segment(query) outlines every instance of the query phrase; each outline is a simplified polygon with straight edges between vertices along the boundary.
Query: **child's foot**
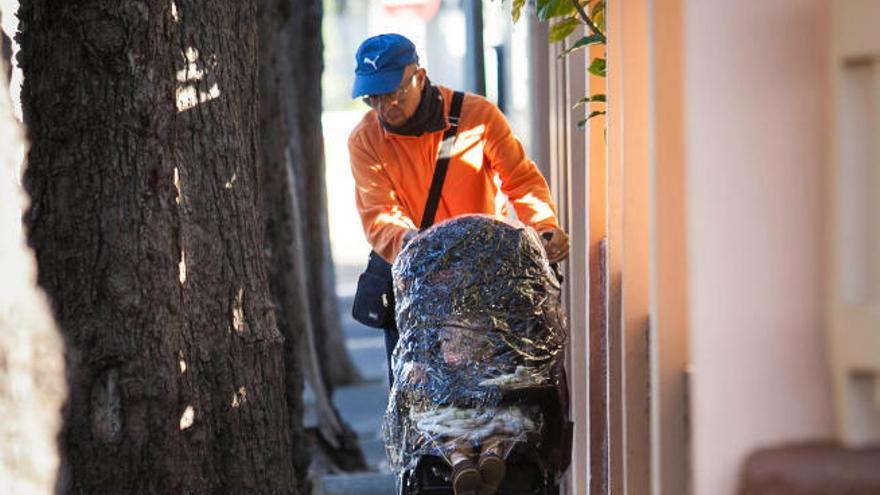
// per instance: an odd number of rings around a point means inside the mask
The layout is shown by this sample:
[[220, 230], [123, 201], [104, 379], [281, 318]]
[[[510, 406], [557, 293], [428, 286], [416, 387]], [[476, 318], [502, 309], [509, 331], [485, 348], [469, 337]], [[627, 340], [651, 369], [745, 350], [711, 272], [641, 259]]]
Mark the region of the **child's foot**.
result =
[[478, 495], [494, 495], [497, 491], [506, 473], [506, 465], [504, 459], [497, 453], [493, 451], [488, 451], [480, 455], [479, 466], [480, 477], [482, 481]]
[[455, 495], [476, 495], [481, 482], [481, 475], [474, 462], [466, 458], [457, 461], [453, 465], [452, 478], [452, 482]]

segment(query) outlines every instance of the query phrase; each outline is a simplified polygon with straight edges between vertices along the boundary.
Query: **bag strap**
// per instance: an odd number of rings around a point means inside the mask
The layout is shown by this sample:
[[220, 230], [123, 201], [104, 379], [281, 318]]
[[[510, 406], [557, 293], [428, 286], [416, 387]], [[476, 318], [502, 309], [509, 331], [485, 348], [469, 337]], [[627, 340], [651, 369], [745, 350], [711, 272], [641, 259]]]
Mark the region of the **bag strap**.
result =
[[437, 209], [443, 184], [447, 173], [449, 163], [452, 153], [456, 134], [458, 129], [460, 116], [464, 93], [456, 90], [453, 95], [448, 118], [450, 126], [444, 133], [439, 152], [432, 181], [423, 214], [420, 230], [424, 230], [433, 224]]

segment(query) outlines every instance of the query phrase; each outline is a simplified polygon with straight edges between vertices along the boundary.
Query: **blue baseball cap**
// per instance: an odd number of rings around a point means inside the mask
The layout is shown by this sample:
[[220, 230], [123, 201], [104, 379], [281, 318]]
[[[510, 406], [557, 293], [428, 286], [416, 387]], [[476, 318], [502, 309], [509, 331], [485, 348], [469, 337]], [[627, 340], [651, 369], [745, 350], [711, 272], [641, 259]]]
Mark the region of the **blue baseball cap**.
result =
[[356, 53], [356, 61], [355, 78], [352, 91], [352, 98], [368, 95], [376, 95], [389, 93], [393, 91], [400, 85], [406, 66], [417, 63], [419, 59], [414, 44], [403, 35], [392, 34], [382, 34], [369, 38], [362, 42]]

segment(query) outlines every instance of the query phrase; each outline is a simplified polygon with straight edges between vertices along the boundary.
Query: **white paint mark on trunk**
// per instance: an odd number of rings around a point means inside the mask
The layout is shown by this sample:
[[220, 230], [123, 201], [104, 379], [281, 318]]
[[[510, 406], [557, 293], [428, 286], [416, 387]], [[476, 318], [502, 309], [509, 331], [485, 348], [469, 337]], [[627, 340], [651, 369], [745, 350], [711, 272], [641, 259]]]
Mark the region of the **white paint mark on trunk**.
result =
[[180, 419], [179, 426], [181, 431], [185, 430], [191, 427], [194, 423], [195, 413], [194, 408], [189, 404], [185, 409]]
[[245, 325], [243, 303], [243, 289], [240, 288], [234, 302], [232, 318], [233, 318], [233, 327], [236, 332], [241, 333], [245, 332]]
[[198, 105], [219, 97], [221, 93], [216, 83], [206, 92], [197, 90], [195, 86], [190, 85], [178, 87], [176, 91], [177, 105], [176, 105], [179, 112], [191, 109]]
[[237, 179], [237, 174], [233, 172], [232, 178], [231, 176], [230, 180], [225, 183], [225, 188], [230, 190]]
[[181, 203], [182, 194], [181, 193], [181, 183], [179, 173], [179, 169], [175, 166], [173, 174], [173, 180], [174, 184], [177, 194], [175, 200], [178, 205]]
[[246, 398], [247, 392], [245, 387], [241, 386], [237, 391], [233, 393], [232, 401], [231, 406], [234, 408], [238, 408], [246, 402]]
[[179, 269], [179, 281], [182, 286], [186, 280], [186, 258], [185, 251], [181, 250], [181, 256], [178, 267]]
[[[200, 60], [200, 51], [192, 46], [185, 48], [182, 53], [183, 57], [183, 67], [176, 72], [176, 78], [179, 84], [176, 90], [176, 105], [179, 112], [190, 109], [202, 103], [218, 98], [222, 94], [216, 81], [208, 80], [209, 72], [204, 61]], [[209, 57], [212, 71], [216, 68], [216, 56]], [[208, 86], [208, 90], [203, 90], [198, 87]]]

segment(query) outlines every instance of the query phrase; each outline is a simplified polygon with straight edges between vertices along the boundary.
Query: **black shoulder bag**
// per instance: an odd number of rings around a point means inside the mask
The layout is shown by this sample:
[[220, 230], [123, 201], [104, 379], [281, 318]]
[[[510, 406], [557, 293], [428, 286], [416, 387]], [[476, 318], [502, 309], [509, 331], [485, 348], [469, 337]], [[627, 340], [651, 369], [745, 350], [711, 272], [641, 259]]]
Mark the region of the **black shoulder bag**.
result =
[[[359, 276], [352, 312], [354, 319], [367, 326], [378, 328], [394, 328], [395, 310], [391, 265], [374, 251], [371, 251], [365, 271]], [[464, 93], [456, 91], [453, 95], [448, 118], [450, 126], [444, 133], [421, 224], [420, 231], [433, 225], [457, 130]]]

